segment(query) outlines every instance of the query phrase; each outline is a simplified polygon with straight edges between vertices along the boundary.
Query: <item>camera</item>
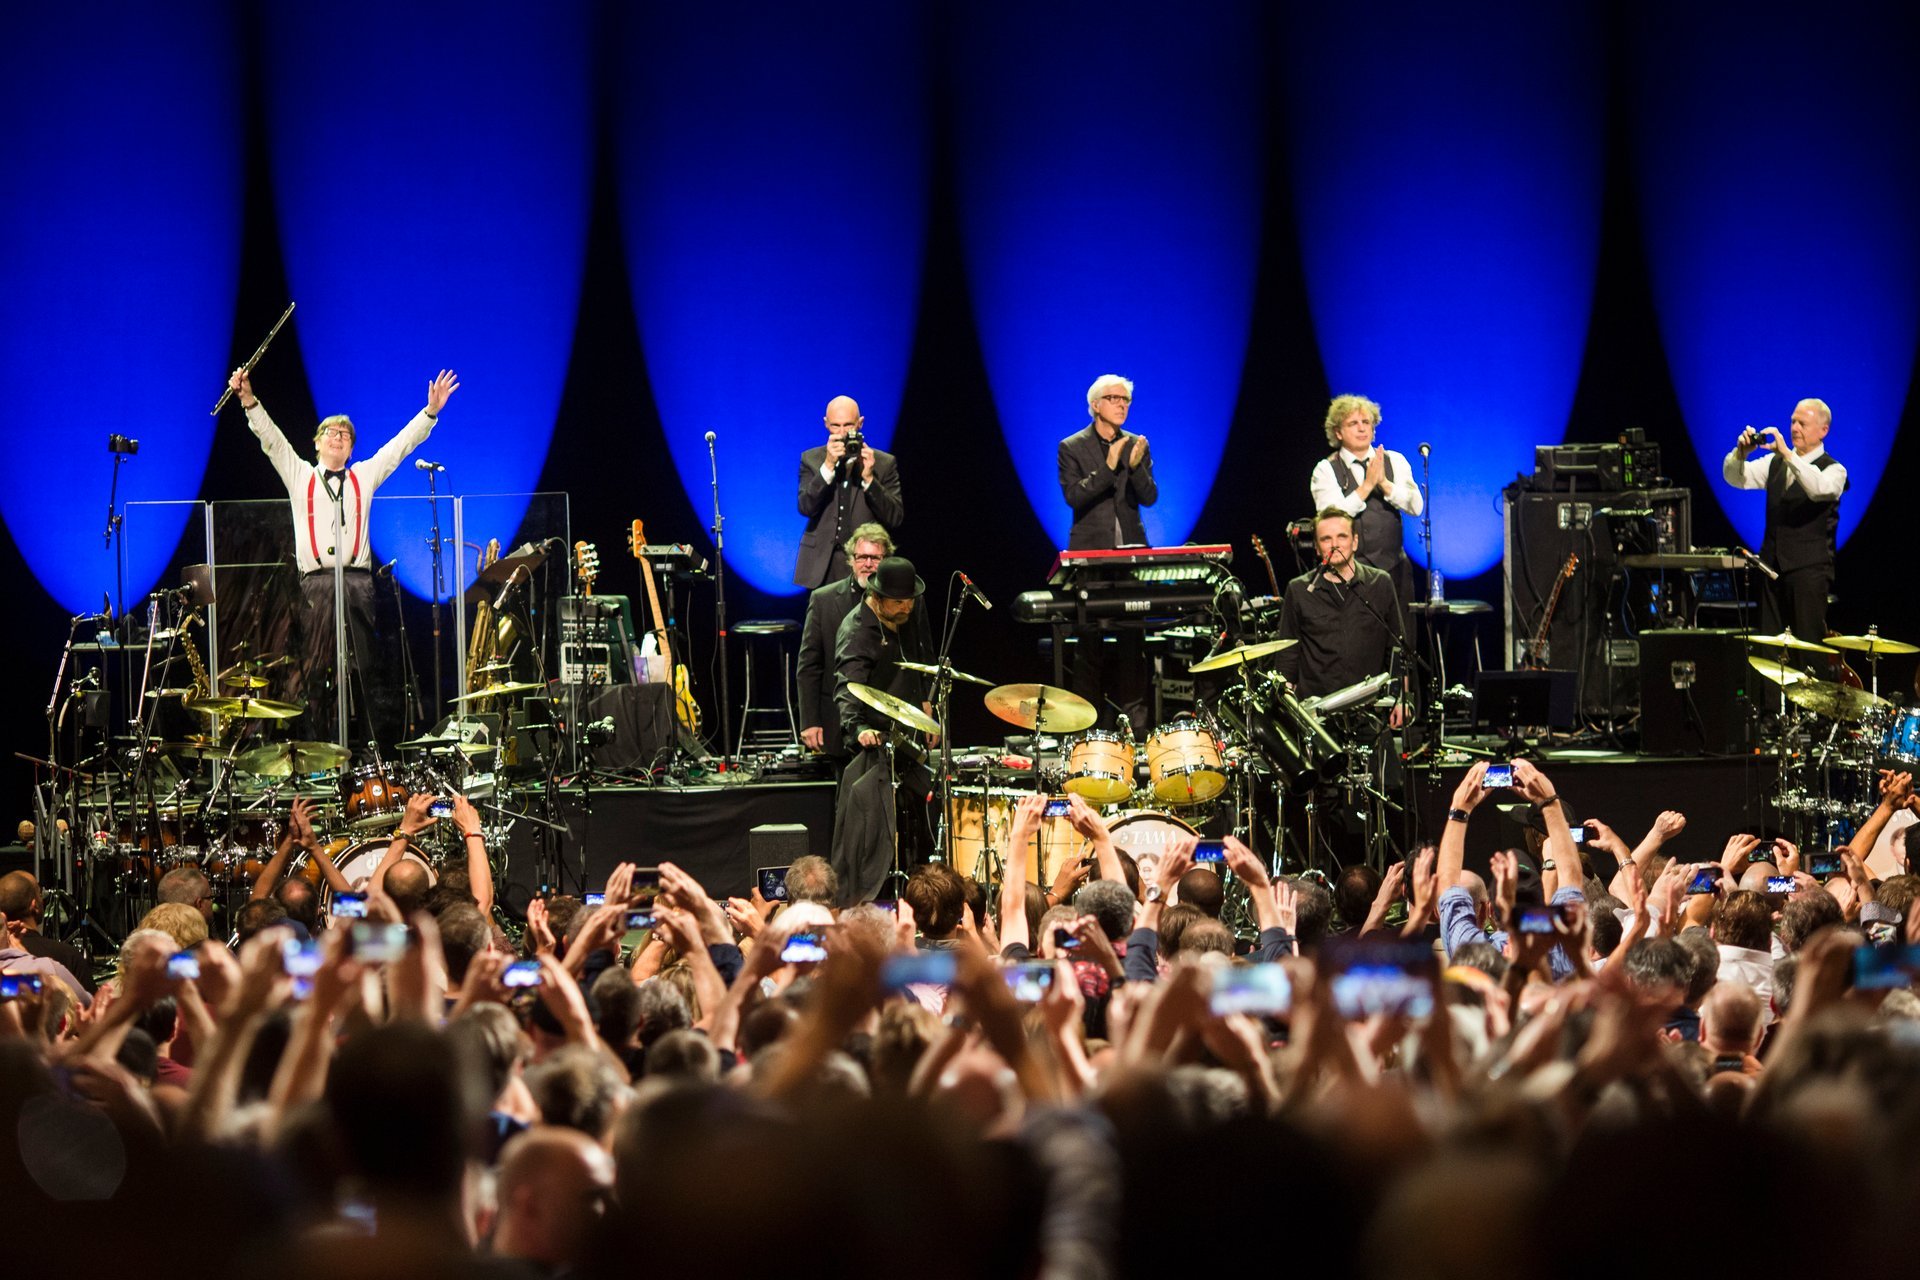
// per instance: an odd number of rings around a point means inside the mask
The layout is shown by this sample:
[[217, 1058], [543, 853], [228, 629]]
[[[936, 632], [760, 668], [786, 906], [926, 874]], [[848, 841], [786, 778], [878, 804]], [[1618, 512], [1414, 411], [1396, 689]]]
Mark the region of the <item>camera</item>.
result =
[[137, 455], [140, 446], [138, 441], [116, 433], [109, 434], [108, 447], [110, 452], [116, 454], [122, 454], [130, 456]]
[[857, 429], [849, 431], [841, 438], [845, 452], [845, 457], [857, 458], [866, 446], [863, 433]]
[[365, 919], [368, 911], [368, 902], [366, 893], [340, 892], [333, 895], [330, 911], [331, 916], [338, 918]]
[[188, 979], [197, 980], [201, 975], [200, 963], [197, 956], [189, 951], [181, 951], [170, 956], [167, 965], [167, 977], [175, 979]]
[[780, 957], [781, 961], [789, 964], [823, 962], [827, 957], [823, 934], [818, 931], [810, 930], [793, 933], [783, 946]]
[[1844, 874], [1844, 865], [1839, 855], [1831, 853], [1813, 853], [1808, 856], [1808, 873], [1817, 880], [1823, 880]]

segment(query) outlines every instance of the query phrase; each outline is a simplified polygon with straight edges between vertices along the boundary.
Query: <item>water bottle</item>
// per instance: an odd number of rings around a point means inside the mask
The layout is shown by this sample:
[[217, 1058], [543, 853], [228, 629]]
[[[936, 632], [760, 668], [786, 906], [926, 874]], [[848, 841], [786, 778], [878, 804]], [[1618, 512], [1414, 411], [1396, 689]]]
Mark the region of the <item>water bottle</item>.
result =
[[1445, 604], [1444, 585], [1444, 578], [1442, 572], [1435, 567], [1429, 567], [1429, 603], [1436, 606]]

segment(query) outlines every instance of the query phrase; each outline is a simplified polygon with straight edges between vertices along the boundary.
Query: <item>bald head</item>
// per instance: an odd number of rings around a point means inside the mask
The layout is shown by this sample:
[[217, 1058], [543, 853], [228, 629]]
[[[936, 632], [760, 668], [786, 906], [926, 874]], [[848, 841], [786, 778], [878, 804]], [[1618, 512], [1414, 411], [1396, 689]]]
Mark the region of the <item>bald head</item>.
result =
[[576, 1130], [539, 1126], [511, 1140], [501, 1154], [497, 1186], [499, 1213], [493, 1247], [497, 1255], [523, 1259], [549, 1268], [576, 1264], [613, 1185], [614, 1165], [609, 1153]]
[[387, 871], [382, 887], [401, 909], [404, 915], [410, 915], [421, 907], [431, 886], [429, 874], [425, 867], [412, 861], [402, 861]]
[[1724, 980], [1717, 983], [1707, 995], [1700, 1008], [1700, 1034], [1702, 1042], [1714, 1053], [1749, 1054], [1757, 1048], [1763, 1027], [1763, 1005], [1757, 993], [1744, 982]]
[[858, 404], [850, 396], [835, 396], [826, 407], [825, 423], [830, 435], [840, 436], [860, 426], [863, 420]]

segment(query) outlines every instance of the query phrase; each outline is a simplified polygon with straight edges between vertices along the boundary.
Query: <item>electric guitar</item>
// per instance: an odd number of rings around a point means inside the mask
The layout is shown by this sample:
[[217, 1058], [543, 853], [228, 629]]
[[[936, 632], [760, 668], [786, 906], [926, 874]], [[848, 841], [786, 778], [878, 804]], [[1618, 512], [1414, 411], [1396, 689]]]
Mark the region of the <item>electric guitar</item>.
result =
[[[657, 644], [657, 652], [671, 660], [672, 653], [669, 633], [658, 595], [656, 578], [651, 564], [645, 554], [647, 543], [642, 519], [631, 521], [629, 536], [629, 549], [639, 564], [654, 625], [648, 637]], [[682, 725], [691, 733], [697, 733], [700, 725], [700, 711], [690, 692], [690, 680], [686, 665], [681, 663], [672, 665], [676, 715]]]
[[1259, 535], [1255, 534], [1251, 536], [1251, 545], [1264, 567], [1269, 581], [1270, 593], [1277, 598], [1281, 593], [1274, 568], [1268, 553]]
[[1559, 574], [1544, 607], [1541, 619], [1532, 638], [1523, 644], [1522, 668], [1528, 670], [1544, 670], [1549, 666], [1550, 654], [1549, 629], [1563, 590], [1577, 568], [1578, 552], [1570, 552], [1566, 562]]
[[593, 596], [593, 588], [600, 571], [597, 547], [592, 542], [581, 541], [574, 543], [575, 561], [575, 570], [582, 594], [587, 597]]

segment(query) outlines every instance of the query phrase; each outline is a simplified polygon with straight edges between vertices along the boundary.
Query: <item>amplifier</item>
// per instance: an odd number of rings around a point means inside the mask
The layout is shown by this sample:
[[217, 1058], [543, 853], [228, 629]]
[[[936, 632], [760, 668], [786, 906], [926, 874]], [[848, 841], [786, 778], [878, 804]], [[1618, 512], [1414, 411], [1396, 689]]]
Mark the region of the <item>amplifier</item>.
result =
[[1641, 746], [1644, 753], [1662, 755], [1741, 755], [1753, 748], [1752, 697], [1755, 685], [1768, 682], [1746, 662], [1750, 650], [1744, 632], [1727, 629], [1668, 629], [1643, 631], [1639, 637], [1641, 717]]
[[630, 624], [630, 604], [625, 596], [563, 597], [558, 603], [558, 629], [560, 645], [559, 678], [564, 685], [608, 685], [633, 681], [633, 642]]

